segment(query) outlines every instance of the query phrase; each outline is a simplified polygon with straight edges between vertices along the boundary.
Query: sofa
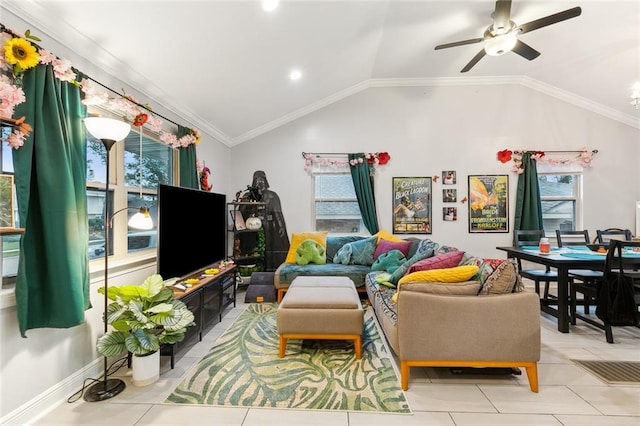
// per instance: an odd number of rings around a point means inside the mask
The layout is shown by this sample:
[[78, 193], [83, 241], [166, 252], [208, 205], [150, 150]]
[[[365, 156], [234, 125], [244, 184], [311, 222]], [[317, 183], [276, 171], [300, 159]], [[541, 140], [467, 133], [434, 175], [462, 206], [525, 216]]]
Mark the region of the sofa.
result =
[[[291, 257], [276, 270], [274, 282], [279, 293], [283, 293], [294, 278], [300, 275], [329, 276], [338, 275], [350, 277], [360, 291], [365, 291], [388, 343], [400, 362], [401, 384], [405, 391], [408, 387], [411, 367], [500, 367], [525, 368], [532, 392], [538, 392], [537, 363], [540, 358], [540, 311], [538, 294], [524, 292], [516, 264], [511, 260], [478, 258], [455, 248], [437, 243], [428, 239], [400, 239], [385, 232], [372, 237], [324, 237], [326, 252], [326, 264], [299, 264]], [[393, 247], [380, 254], [379, 246]]]

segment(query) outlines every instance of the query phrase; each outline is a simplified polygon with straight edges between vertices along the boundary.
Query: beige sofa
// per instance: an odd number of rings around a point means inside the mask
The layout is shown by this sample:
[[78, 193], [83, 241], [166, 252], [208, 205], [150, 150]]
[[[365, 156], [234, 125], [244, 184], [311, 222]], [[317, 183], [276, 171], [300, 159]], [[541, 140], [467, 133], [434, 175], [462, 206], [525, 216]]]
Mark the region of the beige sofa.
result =
[[532, 392], [538, 392], [537, 363], [540, 358], [540, 318], [539, 299], [536, 294], [524, 292], [495, 295], [456, 295], [434, 294], [422, 292], [419, 285], [407, 285], [398, 293], [397, 306], [390, 296], [395, 290], [379, 285], [375, 279], [375, 274], [369, 274], [366, 280], [367, 293], [383, 331], [391, 347], [398, 357], [401, 365], [401, 385], [407, 391], [411, 367], [525, 367]]

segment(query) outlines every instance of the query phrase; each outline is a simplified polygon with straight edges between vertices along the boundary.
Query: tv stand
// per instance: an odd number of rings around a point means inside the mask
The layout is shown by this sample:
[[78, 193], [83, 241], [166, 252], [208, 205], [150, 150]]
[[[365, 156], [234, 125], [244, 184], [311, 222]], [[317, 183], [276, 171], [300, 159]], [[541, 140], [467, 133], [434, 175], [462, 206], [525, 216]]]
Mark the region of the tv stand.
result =
[[[161, 345], [161, 355], [171, 356], [171, 369], [175, 367], [175, 355], [182, 349], [191, 344], [196, 335], [200, 342], [205, 331], [222, 320], [223, 314], [230, 305], [236, 306], [236, 282], [237, 268], [235, 264], [222, 268], [218, 262], [200, 270], [194, 274], [184, 277], [182, 281], [191, 278], [198, 279], [198, 283], [184, 290], [173, 288], [174, 297], [182, 301], [194, 315], [195, 326], [188, 327], [184, 338], [180, 343]], [[210, 268], [219, 268], [220, 272], [212, 276], [205, 276], [204, 271]]]

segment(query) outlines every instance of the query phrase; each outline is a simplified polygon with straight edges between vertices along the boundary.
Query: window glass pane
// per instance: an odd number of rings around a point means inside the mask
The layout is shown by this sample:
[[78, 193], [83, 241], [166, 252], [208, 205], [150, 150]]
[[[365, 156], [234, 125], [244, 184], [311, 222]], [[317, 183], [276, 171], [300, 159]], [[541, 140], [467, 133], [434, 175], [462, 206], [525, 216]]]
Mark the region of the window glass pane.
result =
[[539, 175], [538, 179], [540, 188], [541, 197], [574, 197], [574, 175]]
[[357, 202], [352, 179], [350, 174], [318, 174], [314, 175], [315, 209], [315, 229], [318, 231], [327, 231], [331, 233], [361, 233], [364, 229], [364, 225], [362, 221], [360, 210]]
[[106, 149], [102, 142], [89, 135], [87, 137], [87, 182], [96, 182], [106, 184]]
[[93, 190], [87, 190], [87, 201], [88, 223], [89, 235], [88, 250], [89, 260], [103, 257], [105, 252], [105, 228], [104, 219], [105, 197], [105, 190], [91, 189]]
[[125, 185], [132, 187], [140, 186], [142, 181], [142, 187], [156, 190], [159, 183], [171, 185], [172, 181], [173, 158], [172, 151], [167, 145], [143, 135], [142, 140], [142, 163], [140, 160], [140, 137], [139, 133], [132, 131], [125, 140]]
[[563, 230], [576, 230], [575, 217], [575, 210], [576, 202], [573, 200], [557, 201], [542, 201], [543, 221], [544, 228], [547, 233], [553, 233], [556, 229]]
[[149, 210], [154, 226], [153, 230], [139, 230], [131, 228], [128, 229], [128, 253], [142, 250], [155, 249], [157, 245], [157, 225], [158, 221], [157, 210], [157, 195], [144, 195], [141, 197], [136, 193], [128, 193], [127, 197], [128, 203], [128, 219], [138, 212], [140, 207], [146, 206]]
[[[0, 282], [2, 282], [1, 278], [8, 277], [14, 277], [17, 273], [19, 254], [19, 245], [22, 234], [15, 234], [13, 235], [5, 235], [1, 236], [2, 256], [2, 277], [0, 277]], [[0, 140], [1, 149], [0, 153], [1, 167], [0, 172], [3, 174], [13, 174], [14, 171], [12, 154], [13, 148], [6, 143]], [[17, 203], [15, 193], [15, 185], [13, 201], [15, 224], [16, 227], [20, 227], [20, 221], [18, 215]], [[10, 127], [2, 127], [0, 130], [1, 134], [0, 137], [3, 139], [9, 136], [12, 130]]]

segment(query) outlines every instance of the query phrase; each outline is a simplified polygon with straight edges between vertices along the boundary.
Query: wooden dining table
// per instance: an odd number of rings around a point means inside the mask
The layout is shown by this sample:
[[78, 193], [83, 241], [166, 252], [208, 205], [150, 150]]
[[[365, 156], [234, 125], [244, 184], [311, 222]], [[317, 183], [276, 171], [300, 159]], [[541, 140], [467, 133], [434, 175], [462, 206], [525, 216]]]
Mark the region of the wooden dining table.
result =
[[529, 247], [525, 246], [520, 248], [516, 247], [496, 247], [496, 249], [506, 252], [507, 257], [535, 263], [553, 268], [557, 271], [557, 297], [547, 297], [541, 296], [541, 310], [557, 318], [557, 328], [559, 332], [568, 333], [570, 324], [569, 313], [569, 270], [604, 270], [606, 255], [589, 251], [585, 246], [584, 249], [572, 248], [554, 248], [547, 254], [542, 254], [535, 246]]

